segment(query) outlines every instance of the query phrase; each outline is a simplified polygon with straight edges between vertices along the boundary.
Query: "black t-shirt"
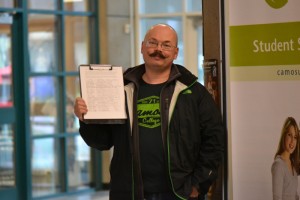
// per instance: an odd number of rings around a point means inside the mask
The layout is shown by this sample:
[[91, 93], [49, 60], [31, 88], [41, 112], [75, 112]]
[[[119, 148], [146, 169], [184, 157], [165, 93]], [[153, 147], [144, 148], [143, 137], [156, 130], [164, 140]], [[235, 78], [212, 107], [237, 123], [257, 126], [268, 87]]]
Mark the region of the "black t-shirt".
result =
[[164, 153], [162, 139], [161, 127], [160, 104], [160, 92], [164, 84], [148, 84], [143, 81], [141, 81], [138, 97], [138, 106], [137, 104], [138, 112], [139, 138], [141, 166], [144, 189], [145, 193], [150, 193], [165, 192], [169, 191], [167, 182], [166, 167], [166, 163], [164, 159]]

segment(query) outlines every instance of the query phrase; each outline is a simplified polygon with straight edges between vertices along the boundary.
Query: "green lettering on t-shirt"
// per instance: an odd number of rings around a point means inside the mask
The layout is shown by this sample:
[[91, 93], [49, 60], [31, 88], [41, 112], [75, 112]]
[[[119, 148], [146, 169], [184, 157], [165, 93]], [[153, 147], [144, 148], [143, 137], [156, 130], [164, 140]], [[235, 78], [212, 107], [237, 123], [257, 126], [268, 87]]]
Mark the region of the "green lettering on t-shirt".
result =
[[161, 125], [160, 113], [160, 109], [159, 104], [160, 100], [158, 96], [149, 96], [149, 97], [142, 99], [138, 100], [137, 110], [139, 126], [145, 127], [148, 128], [153, 128], [157, 127]]

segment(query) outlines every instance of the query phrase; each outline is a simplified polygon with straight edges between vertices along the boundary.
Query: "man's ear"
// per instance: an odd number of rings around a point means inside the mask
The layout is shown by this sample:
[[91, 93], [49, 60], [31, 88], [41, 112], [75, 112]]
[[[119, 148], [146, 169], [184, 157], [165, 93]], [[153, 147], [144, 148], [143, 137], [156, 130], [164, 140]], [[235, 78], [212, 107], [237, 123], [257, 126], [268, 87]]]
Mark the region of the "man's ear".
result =
[[143, 52], [144, 44], [144, 40], [141, 44], [141, 50], [140, 50], [142, 54]]
[[179, 51], [179, 48], [177, 46], [175, 50], [174, 60], [177, 59]]

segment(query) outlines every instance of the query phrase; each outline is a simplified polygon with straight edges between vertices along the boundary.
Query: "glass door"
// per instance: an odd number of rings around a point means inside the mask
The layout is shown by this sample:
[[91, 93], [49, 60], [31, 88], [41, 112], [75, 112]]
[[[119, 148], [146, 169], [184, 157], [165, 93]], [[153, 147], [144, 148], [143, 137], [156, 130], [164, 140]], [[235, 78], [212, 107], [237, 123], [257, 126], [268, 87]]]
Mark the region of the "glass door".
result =
[[11, 29], [12, 23], [12, 17], [5, 13], [1, 13], [0, 19], [0, 192], [1, 200], [5, 200], [8, 199], [13, 200], [17, 198], [16, 180], [15, 165], [15, 133], [14, 129], [15, 119], [15, 112], [13, 96], [13, 77], [12, 73], [13, 69], [12, 62], [12, 33]]

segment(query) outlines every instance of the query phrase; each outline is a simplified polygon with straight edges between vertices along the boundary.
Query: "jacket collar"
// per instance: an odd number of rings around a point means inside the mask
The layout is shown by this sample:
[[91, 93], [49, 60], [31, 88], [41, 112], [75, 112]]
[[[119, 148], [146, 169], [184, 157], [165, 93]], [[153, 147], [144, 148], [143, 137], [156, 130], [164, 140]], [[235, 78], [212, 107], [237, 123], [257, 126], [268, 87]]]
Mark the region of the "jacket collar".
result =
[[[194, 75], [184, 67], [180, 65], [176, 64], [172, 64], [171, 72], [168, 80], [167, 83], [176, 80], [176, 79], [186, 85], [190, 85], [194, 83], [197, 79], [198, 78]], [[124, 80], [125, 84], [128, 84], [130, 82], [132, 82], [138, 85], [139, 81], [144, 73], [145, 73], [145, 64], [143, 64], [130, 68], [128, 68], [124, 73]]]

